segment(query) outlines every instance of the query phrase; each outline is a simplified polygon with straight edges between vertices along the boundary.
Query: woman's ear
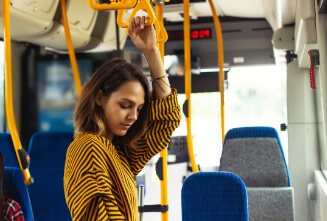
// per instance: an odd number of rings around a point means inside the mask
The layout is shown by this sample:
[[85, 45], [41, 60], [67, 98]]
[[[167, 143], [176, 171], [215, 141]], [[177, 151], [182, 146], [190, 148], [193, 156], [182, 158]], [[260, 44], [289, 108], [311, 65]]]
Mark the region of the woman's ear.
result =
[[96, 98], [96, 104], [99, 106], [103, 105], [102, 104], [102, 100], [103, 94], [101, 90], [100, 89], [97, 93]]

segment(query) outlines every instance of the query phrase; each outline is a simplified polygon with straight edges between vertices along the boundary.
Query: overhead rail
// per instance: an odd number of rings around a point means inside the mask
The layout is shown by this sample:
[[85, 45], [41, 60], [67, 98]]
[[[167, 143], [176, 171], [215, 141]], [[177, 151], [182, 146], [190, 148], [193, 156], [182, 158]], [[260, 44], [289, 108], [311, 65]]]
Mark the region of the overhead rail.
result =
[[190, 38], [190, 27], [189, 6], [189, 0], [183, 0], [184, 8], [184, 52], [185, 84], [185, 88], [186, 100], [184, 104], [185, 105], [187, 110], [185, 114], [186, 114], [187, 126], [187, 143], [190, 161], [192, 166], [192, 170], [194, 173], [199, 172], [199, 169], [197, 165], [196, 165], [193, 148], [193, 143], [191, 129], [191, 67]]
[[95, 0], [88, 0], [88, 3], [91, 8], [95, 10], [109, 10], [126, 9], [130, 9], [134, 7], [137, 3], [138, 0], [129, 0], [125, 1], [117, 0], [110, 0], [111, 4], [105, 3], [100, 4], [95, 2]]
[[221, 106], [221, 119], [222, 143], [224, 142], [225, 134], [225, 121], [224, 102], [224, 60], [223, 45], [223, 41], [221, 28], [219, 19], [217, 14], [212, 0], [208, 0], [212, 11], [216, 32], [217, 38], [218, 54], [219, 74], [218, 79], [219, 77], [219, 88], [220, 94], [221, 100], [220, 98]]
[[62, 19], [63, 25], [64, 27], [66, 40], [68, 49], [71, 66], [72, 68], [73, 76], [77, 92], [77, 94], [78, 96], [81, 92], [82, 88], [79, 73], [76, 58], [73, 45], [72, 40], [70, 33], [69, 27], [66, 10], [66, 5], [65, 0], [60, 0]]
[[25, 185], [33, 184], [33, 179], [31, 176], [28, 168], [30, 159], [26, 152], [22, 147], [22, 146], [16, 126], [13, 108], [12, 82], [11, 47], [10, 24], [10, 4], [9, 0], [3, 0], [3, 17], [4, 33], [3, 38], [4, 36], [5, 49], [4, 54], [5, 52], [5, 97], [6, 113], [10, 132], [13, 142], [15, 149], [16, 154], [19, 164], [21, 170], [24, 178]]
[[[95, 0], [88, 0], [88, 3], [91, 8], [97, 10], [118, 10], [117, 20], [117, 24], [122, 28], [126, 28], [126, 31], [128, 31], [128, 22], [129, 24], [131, 18], [135, 17], [136, 13], [141, 10], [147, 12], [148, 14], [149, 21], [144, 25], [147, 26], [154, 24], [155, 28], [155, 32], [157, 36], [157, 42], [160, 43], [167, 41], [168, 37], [168, 35], [163, 25], [163, 21], [158, 21], [153, 9], [152, 6], [148, 0], [111, 0], [111, 4], [105, 3], [100, 4], [95, 2]], [[123, 22], [124, 14], [126, 9], [132, 9], [130, 8], [134, 8], [129, 18], [127, 23]]]

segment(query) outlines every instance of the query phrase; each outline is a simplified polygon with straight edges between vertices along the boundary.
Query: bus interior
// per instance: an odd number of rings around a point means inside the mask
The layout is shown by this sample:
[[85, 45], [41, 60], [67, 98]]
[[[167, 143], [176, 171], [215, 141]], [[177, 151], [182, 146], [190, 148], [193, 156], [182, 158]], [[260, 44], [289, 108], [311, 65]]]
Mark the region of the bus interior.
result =
[[[327, 57], [327, 0], [191, 0], [187, 1], [175, 0], [161, 1], [150, 1], [153, 11], [159, 13], [156, 5], [163, 4], [163, 26], [168, 38], [164, 44], [164, 64], [172, 87], [176, 88], [182, 112], [181, 126], [174, 132], [167, 150], [166, 168], [160, 168], [161, 154], [151, 159], [136, 179], [139, 191], [140, 221], [161, 220], [218, 220], [213, 217], [197, 218], [203, 209], [191, 194], [199, 195], [224, 189], [218, 181], [213, 185], [201, 186], [201, 176], [192, 178], [200, 187], [191, 189], [187, 182], [195, 173], [194, 164], [202, 174], [231, 172], [241, 177], [246, 187], [244, 205], [246, 216], [234, 220], [287, 220], [306, 221], [327, 220], [327, 122], [327, 65], [323, 62]], [[6, 182], [7, 194], [16, 196], [23, 209], [25, 220], [71, 220], [64, 196], [62, 181], [66, 150], [73, 137], [74, 125], [73, 118], [75, 104], [78, 94], [74, 79], [61, 4], [65, 3], [70, 35], [82, 86], [106, 60], [121, 57], [141, 68], [150, 81], [149, 69], [145, 58], [132, 43], [125, 28], [118, 26], [118, 9], [93, 9], [89, 4], [112, 5], [128, 2], [103, 0], [2, 0], [0, 8], [0, 149], [5, 158]], [[35, 182], [28, 185], [21, 176], [22, 162], [16, 158], [18, 154], [9, 119], [7, 105], [11, 105], [17, 129], [15, 133], [30, 160], [29, 171]], [[161, 176], [162, 170], [167, 171], [168, 201], [169, 211], [162, 210]], [[11, 39], [11, 88], [5, 88], [8, 56], [6, 42], [8, 32]], [[134, 10], [130, 7], [124, 11], [122, 21], [127, 22]], [[145, 205], [157, 205], [161, 205], [149, 213]], [[9, 32], [4, 21], [10, 16]], [[136, 15], [148, 15], [145, 11], [139, 10]], [[276, 152], [269, 152], [272, 141]], [[187, 201], [193, 202], [194, 207], [186, 207]], [[7, 100], [7, 93], [12, 93], [12, 100]], [[243, 204], [234, 196], [235, 204]], [[212, 13], [211, 2], [217, 14]], [[189, 138], [192, 142], [193, 153], [190, 148]], [[230, 216], [220, 220], [233, 220]], [[259, 149], [260, 144], [269, 149]], [[219, 30], [215, 17], [219, 18]], [[137, 4], [148, 0], [137, 0]], [[208, 207], [214, 205], [209, 201]], [[263, 184], [266, 179], [269, 184]]]

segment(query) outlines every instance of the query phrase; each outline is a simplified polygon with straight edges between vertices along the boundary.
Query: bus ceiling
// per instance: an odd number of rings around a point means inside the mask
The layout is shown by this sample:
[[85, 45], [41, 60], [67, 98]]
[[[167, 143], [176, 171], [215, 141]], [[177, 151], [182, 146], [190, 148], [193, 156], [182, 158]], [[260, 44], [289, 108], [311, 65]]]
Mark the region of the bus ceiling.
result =
[[[29, 0], [25, 1], [11, 0], [12, 35], [13, 39], [19, 41], [25, 41], [61, 50], [66, 50], [64, 34], [59, 7], [59, 0], [49, 0], [45, 1], [39, 0]], [[111, 39], [107, 36], [101, 36], [96, 34], [97, 26], [104, 26], [104, 22], [108, 26], [112, 26], [110, 20], [116, 20], [108, 18], [108, 12], [100, 12], [92, 9], [88, 6], [87, 1], [75, 0], [69, 0], [67, 3], [67, 12], [75, 48], [80, 49], [98, 46], [102, 45], [106, 50], [115, 48], [114, 42], [116, 38]], [[260, 0], [236, 0], [232, 1], [216, 0], [214, 2], [217, 12], [221, 16], [227, 16], [249, 18], [266, 18], [273, 30], [277, 29], [284, 25], [294, 23], [295, 19], [295, 1], [282, 1], [276, 0], [272, 1]], [[190, 0], [190, 15], [191, 19], [196, 19], [200, 17], [211, 17], [211, 12], [209, 4], [203, 0]], [[168, 21], [182, 21], [181, 13], [183, 9], [181, 6], [183, 0], [171, 0], [171, 3], [166, 3], [164, 13], [164, 18]], [[107, 27], [112, 31], [116, 28], [114, 27]], [[124, 35], [123, 30], [120, 34]]]
[[[296, 1], [236, 0], [232, 1], [220, 0], [213, 0], [216, 10], [221, 19], [224, 42], [225, 59], [229, 66], [279, 63], [280, 57], [284, 59], [286, 48], [280, 48], [276, 51], [271, 43], [272, 34], [279, 29], [301, 23], [301, 19], [305, 17], [304, 26], [295, 25], [295, 31], [294, 36], [286, 36], [290, 38], [295, 38], [295, 42], [290, 41], [290, 45], [299, 45], [293, 49], [299, 54], [312, 45], [306, 43], [302, 44], [301, 39], [296, 39], [297, 36], [303, 36], [301, 27], [315, 27], [310, 25], [314, 19], [314, 7], [313, 2], [301, 0]], [[19, 42], [27, 42], [60, 52], [66, 52], [67, 48], [60, 10], [59, 0], [28, 0], [24, 1], [12, 0], [11, 2], [12, 39]], [[116, 16], [114, 11], [97, 11], [90, 8], [86, 1], [76, 0], [67, 0], [67, 15], [74, 47], [77, 52], [86, 52], [112, 51], [117, 49], [116, 36]], [[196, 21], [203, 22], [214, 32], [214, 28], [209, 3], [203, 0], [190, 0], [190, 9], [191, 28], [203, 26], [203, 24], [196, 25]], [[170, 3], [166, 3], [164, 7], [164, 18], [167, 31], [182, 29], [177, 26], [183, 22], [183, 9], [182, 0], [171, 0]], [[215, 66], [216, 56], [209, 51], [205, 59], [200, 55], [202, 66], [208, 68]], [[120, 49], [124, 48], [128, 36], [125, 29], [119, 28], [119, 41]], [[167, 41], [166, 46], [166, 54], [172, 54], [177, 42]], [[192, 53], [196, 55], [197, 46], [192, 40]], [[131, 10], [126, 10], [125, 19], [130, 16]], [[236, 45], [238, 53], [242, 50], [243, 54], [238, 55], [234, 53]], [[303, 63], [300, 56], [300, 65], [307, 66], [306, 59]], [[212, 44], [210, 40], [206, 40], [208, 45]], [[310, 35], [308, 40], [316, 38]], [[285, 35], [283, 29], [279, 33]], [[212, 42], [216, 38], [213, 33]], [[1, 9], [0, 17], [3, 17]], [[0, 26], [3, 26], [1, 18]], [[251, 50], [246, 49], [251, 46]], [[249, 30], [253, 31], [252, 35]]]

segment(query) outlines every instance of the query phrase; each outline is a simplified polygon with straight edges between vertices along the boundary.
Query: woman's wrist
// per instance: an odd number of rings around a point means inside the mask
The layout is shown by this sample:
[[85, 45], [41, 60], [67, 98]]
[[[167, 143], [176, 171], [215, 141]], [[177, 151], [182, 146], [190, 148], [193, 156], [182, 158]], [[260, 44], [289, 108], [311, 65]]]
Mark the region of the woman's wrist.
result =
[[155, 48], [149, 49], [146, 50], [142, 52], [148, 61], [148, 58], [150, 58], [157, 55], [160, 55], [160, 52], [158, 48], [156, 46]]

